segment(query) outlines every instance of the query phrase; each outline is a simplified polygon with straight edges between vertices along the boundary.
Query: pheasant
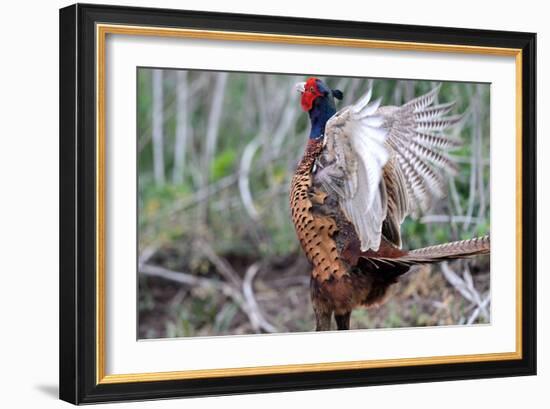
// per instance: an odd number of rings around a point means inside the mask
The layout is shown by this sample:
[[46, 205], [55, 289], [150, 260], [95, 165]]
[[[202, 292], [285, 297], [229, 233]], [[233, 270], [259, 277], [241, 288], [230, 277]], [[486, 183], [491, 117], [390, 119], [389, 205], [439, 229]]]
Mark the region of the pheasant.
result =
[[310, 78], [304, 83], [295, 84], [301, 95], [301, 108], [309, 114], [311, 127], [308, 143], [292, 179], [290, 193], [291, 216], [300, 243], [312, 267], [310, 283], [311, 298], [316, 320], [316, 331], [329, 330], [333, 314], [339, 331], [350, 329], [350, 316], [353, 309], [381, 304], [387, 298], [388, 288], [414, 265], [442, 262], [446, 260], [472, 257], [490, 252], [490, 237], [486, 236], [408, 251], [403, 249], [400, 226], [407, 215], [416, 215], [428, 209], [434, 200], [443, 196], [445, 183], [444, 172], [456, 170], [456, 163], [446, 155], [443, 150], [458, 146], [460, 142], [447, 136], [442, 131], [460, 122], [461, 116], [449, 116], [453, 103], [435, 104], [439, 86], [427, 93], [400, 106], [381, 106], [381, 98], [371, 102], [372, 82], [367, 92], [354, 104], [336, 112], [335, 101], [343, 98], [342, 91], [330, 89], [321, 79]]

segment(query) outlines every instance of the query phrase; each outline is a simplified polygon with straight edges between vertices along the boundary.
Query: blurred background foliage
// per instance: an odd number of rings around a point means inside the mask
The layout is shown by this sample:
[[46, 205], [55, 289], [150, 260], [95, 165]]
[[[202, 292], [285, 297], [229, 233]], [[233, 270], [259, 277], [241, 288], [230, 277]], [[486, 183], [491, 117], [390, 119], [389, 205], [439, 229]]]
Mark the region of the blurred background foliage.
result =
[[[173, 70], [139, 68], [137, 87], [138, 166], [139, 336], [145, 338], [300, 331], [312, 331], [314, 323], [309, 297], [309, 266], [301, 251], [289, 216], [288, 191], [293, 171], [303, 152], [309, 130], [309, 118], [301, 110], [294, 84], [307, 78], [303, 76]], [[450, 153], [459, 163], [459, 174], [449, 179], [448, 196], [417, 219], [407, 218], [402, 227], [405, 248], [413, 248], [488, 234], [490, 215], [489, 135], [490, 89], [488, 84], [443, 83], [438, 102], [457, 101], [453, 113], [465, 113], [464, 122], [450, 133], [463, 139], [463, 146]], [[482, 257], [471, 261], [416, 268], [403, 278], [386, 304], [376, 309], [354, 311], [352, 328], [398, 327], [482, 323], [490, 321], [489, 257]], [[436, 82], [375, 79], [373, 96], [383, 98], [382, 105], [399, 105], [432, 89]], [[344, 91], [344, 100], [337, 106], [342, 107], [356, 101], [367, 88], [367, 79], [323, 77], [327, 85]]]

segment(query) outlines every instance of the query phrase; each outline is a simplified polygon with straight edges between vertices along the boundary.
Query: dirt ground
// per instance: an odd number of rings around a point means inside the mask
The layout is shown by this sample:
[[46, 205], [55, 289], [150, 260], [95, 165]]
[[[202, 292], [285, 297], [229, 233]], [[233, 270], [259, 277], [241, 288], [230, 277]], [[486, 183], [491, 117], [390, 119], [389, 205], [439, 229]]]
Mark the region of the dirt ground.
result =
[[[256, 333], [248, 317], [231, 298], [218, 289], [183, 284], [163, 278], [139, 275], [139, 338], [156, 338], [245, 334]], [[445, 277], [440, 265], [416, 267], [402, 277], [400, 281], [392, 287], [390, 296], [383, 306], [355, 310], [352, 315], [351, 329], [388, 328], [473, 324], [490, 322], [490, 303], [480, 310], [469, 292]], [[266, 321], [275, 327], [277, 332], [304, 332], [314, 330], [314, 317], [309, 296], [309, 268], [307, 260], [299, 253], [279, 260], [272, 260], [261, 267], [254, 280], [252, 286], [259, 309]], [[489, 256], [484, 256], [473, 260], [448, 263], [448, 268], [468, 284], [471, 276], [470, 290], [488, 299], [490, 285]], [[150, 262], [177, 270], [193, 268], [193, 274], [205, 278], [216, 278], [218, 274], [214, 266], [205, 261], [185, 266], [175, 266], [168, 250], [161, 256], [157, 256]], [[227, 257], [226, 260], [236, 272], [243, 275], [247, 265], [251, 264], [252, 260]], [[472, 273], [463, 275], [466, 269]]]

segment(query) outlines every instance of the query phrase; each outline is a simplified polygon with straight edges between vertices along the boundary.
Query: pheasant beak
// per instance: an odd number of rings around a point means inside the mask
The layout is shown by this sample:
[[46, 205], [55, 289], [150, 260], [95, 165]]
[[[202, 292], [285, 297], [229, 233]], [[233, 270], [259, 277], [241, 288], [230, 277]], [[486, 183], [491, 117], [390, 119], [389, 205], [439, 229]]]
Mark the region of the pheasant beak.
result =
[[305, 91], [305, 87], [306, 83], [304, 82], [300, 82], [296, 84], [295, 83], [295, 87], [296, 91], [297, 91], [303, 94]]

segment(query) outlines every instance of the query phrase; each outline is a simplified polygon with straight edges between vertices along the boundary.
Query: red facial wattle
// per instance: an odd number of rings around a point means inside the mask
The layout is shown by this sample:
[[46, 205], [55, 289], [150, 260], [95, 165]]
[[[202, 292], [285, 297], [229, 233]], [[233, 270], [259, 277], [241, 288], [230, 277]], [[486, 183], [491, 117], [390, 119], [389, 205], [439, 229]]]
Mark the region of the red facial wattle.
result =
[[302, 93], [301, 102], [302, 109], [307, 112], [312, 108], [314, 100], [322, 94], [318, 91], [317, 83], [317, 78], [310, 78], [305, 82], [304, 92]]

